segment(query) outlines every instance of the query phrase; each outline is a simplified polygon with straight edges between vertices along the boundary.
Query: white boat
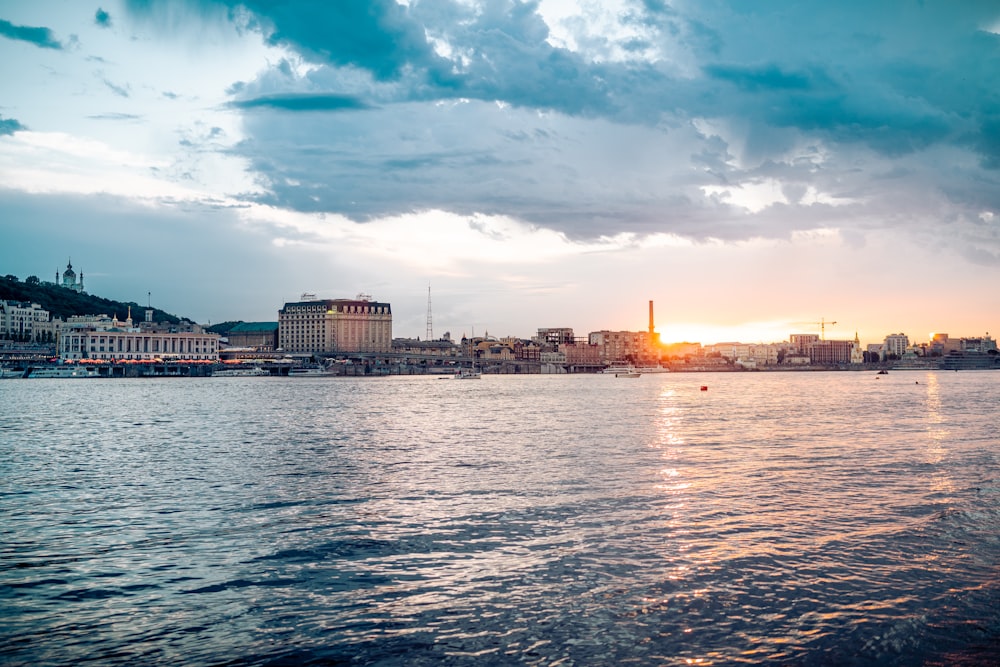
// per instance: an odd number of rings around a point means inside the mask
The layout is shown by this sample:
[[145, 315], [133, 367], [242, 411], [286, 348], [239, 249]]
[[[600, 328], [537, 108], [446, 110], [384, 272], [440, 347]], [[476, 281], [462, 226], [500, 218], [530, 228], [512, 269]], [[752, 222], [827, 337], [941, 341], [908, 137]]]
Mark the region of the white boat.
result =
[[271, 374], [259, 367], [253, 366], [255, 367], [241, 368], [227, 368], [216, 370], [211, 373], [211, 377], [237, 377], [260, 376], [267, 376]]
[[24, 370], [5, 368], [0, 368], [0, 379], [7, 379], [24, 378]]
[[301, 366], [293, 367], [288, 369], [288, 376], [291, 377], [318, 376], [326, 376], [333, 375], [333, 373], [327, 369], [318, 365], [313, 366]]
[[454, 376], [454, 379], [481, 379], [481, 372], [477, 371], [474, 367], [469, 369], [463, 368], [458, 371]]
[[30, 379], [41, 378], [96, 378], [100, 377], [96, 369], [73, 366], [58, 366], [60, 367], [42, 368], [32, 368], [25, 377]]
[[[471, 368], [461, 368], [454, 374], [454, 379], [481, 379], [481, 372], [478, 371], [476, 367], [476, 349], [471, 349], [472, 363]], [[474, 340], [474, 326], [471, 332]]]
[[616, 377], [620, 377], [633, 378], [641, 376], [641, 372], [634, 367], [630, 366], [612, 366], [601, 371], [605, 374], [612, 374]]

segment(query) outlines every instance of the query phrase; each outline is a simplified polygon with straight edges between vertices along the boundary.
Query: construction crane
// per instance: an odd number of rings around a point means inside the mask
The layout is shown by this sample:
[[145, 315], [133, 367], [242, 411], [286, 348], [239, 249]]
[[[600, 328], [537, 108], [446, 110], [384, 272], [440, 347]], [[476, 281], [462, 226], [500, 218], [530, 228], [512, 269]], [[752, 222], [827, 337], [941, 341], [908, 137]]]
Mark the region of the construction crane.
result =
[[820, 322], [811, 322], [808, 324], [816, 325], [820, 325], [821, 329], [821, 340], [825, 340], [825, 327], [828, 325], [832, 326], [837, 324], [837, 321], [827, 322], [826, 323], [825, 318], [821, 318]]

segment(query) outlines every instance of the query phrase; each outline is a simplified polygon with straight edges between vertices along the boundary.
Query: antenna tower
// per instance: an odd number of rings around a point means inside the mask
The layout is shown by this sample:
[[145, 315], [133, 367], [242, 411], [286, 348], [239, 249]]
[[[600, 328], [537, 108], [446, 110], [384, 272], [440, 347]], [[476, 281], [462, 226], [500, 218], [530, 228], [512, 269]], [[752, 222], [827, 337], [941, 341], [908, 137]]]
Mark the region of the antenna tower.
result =
[[432, 311], [431, 304], [431, 288], [428, 284], [427, 312], [426, 319], [426, 330], [425, 339], [429, 341], [434, 339], [433, 336]]

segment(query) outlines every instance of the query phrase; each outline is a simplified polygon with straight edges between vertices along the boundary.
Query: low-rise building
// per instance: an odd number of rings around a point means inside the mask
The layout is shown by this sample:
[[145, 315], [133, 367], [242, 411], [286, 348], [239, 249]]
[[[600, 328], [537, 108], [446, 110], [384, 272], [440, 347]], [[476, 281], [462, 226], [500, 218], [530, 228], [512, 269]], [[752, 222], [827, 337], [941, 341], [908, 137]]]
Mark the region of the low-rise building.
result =
[[252, 348], [262, 351], [274, 350], [278, 345], [278, 322], [241, 322], [229, 330], [227, 337], [230, 346]]
[[424, 340], [408, 338], [397, 338], [392, 340], [392, 353], [401, 354], [416, 357], [447, 358], [459, 357], [461, 351], [458, 345], [449, 340]]
[[574, 372], [582, 372], [595, 371], [603, 366], [599, 346], [586, 343], [576, 343], [560, 345], [558, 349], [565, 355], [566, 365]]
[[737, 362], [742, 366], [748, 368], [777, 364], [782, 346], [774, 344], [720, 343], [703, 347], [707, 354], [717, 353], [724, 358]]
[[58, 352], [60, 359], [70, 361], [88, 360], [109, 361], [140, 361], [163, 360], [188, 361], [217, 361], [219, 357], [219, 338], [218, 334], [185, 332], [171, 333], [159, 333], [144, 331], [134, 326], [131, 317], [123, 321], [113, 318], [111, 327], [82, 326], [80, 322], [63, 330], [59, 335]]

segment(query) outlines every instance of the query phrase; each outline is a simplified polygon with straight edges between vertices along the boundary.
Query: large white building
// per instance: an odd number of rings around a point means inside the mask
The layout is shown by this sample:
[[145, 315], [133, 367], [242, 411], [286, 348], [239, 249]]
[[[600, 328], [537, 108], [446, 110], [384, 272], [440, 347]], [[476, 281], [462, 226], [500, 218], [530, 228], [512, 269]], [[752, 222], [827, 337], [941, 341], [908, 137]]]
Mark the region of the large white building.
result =
[[279, 348], [291, 353], [392, 352], [392, 317], [390, 304], [372, 301], [363, 294], [354, 300], [344, 299], [323, 300], [304, 294], [302, 301], [286, 303], [278, 313], [279, 333]]
[[882, 349], [884, 358], [888, 355], [892, 354], [901, 358], [909, 346], [909, 340], [906, 334], [900, 333], [898, 334], [890, 334], [885, 337]]
[[0, 300], [0, 338], [28, 342], [42, 341], [45, 339], [54, 340], [54, 331], [49, 312], [36, 303], [32, 303], [8, 300]]
[[779, 353], [784, 346], [777, 344], [749, 344], [734, 342], [711, 344], [703, 348], [706, 354], [717, 353], [721, 356], [735, 362], [739, 362], [745, 366], [755, 366], [774, 365], [778, 363]]
[[106, 324], [103, 320], [107, 316], [98, 316], [94, 322], [77, 321], [67, 324], [59, 334], [58, 355], [62, 360], [77, 361], [84, 359], [103, 361], [150, 361], [154, 360], [193, 361], [217, 361], [219, 357], [219, 335], [208, 333], [160, 333], [143, 331], [133, 326], [132, 317], [120, 322], [116, 317]]

